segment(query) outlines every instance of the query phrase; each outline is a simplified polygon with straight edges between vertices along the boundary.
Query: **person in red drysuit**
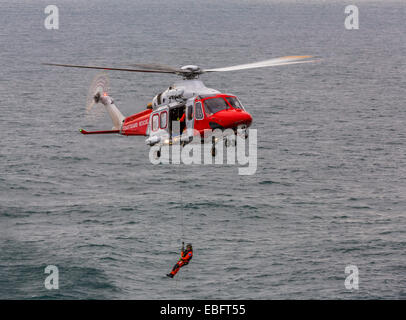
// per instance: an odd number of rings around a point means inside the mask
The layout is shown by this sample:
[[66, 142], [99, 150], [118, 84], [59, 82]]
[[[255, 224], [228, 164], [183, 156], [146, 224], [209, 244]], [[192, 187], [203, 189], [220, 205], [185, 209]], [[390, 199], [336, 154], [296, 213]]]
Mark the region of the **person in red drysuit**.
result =
[[179, 260], [174, 266], [172, 270], [169, 274], [166, 275], [171, 278], [172, 278], [176, 275], [180, 268], [188, 264], [192, 258], [193, 256], [193, 251], [192, 244], [187, 244], [186, 249], [185, 251], [184, 247], [184, 243], [182, 242], [181, 258]]

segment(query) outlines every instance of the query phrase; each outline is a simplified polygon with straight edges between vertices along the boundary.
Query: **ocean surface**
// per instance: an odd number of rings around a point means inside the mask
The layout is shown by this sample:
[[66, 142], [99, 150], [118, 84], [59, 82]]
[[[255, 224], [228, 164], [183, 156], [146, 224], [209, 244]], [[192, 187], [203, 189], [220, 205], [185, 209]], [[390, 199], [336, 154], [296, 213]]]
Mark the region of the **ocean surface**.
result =
[[[3, 1], [0, 16], [0, 125], [0, 299], [406, 299], [406, 18], [406, 1], [236, 1], [76, 0], [56, 0], [51, 2], [59, 7], [59, 30], [47, 30], [44, 26], [46, 1]], [[323, 58], [318, 63], [201, 75], [207, 86], [237, 95], [254, 118], [252, 129], [258, 130], [258, 168], [253, 176], [240, 176], [236, 165], [151, 165], [144, 137], [104, 136], [83, 136], [77, 129], [99, 130], [110, 129], [112, 125], [107, 113], [95, 118], [84, 111], [89, 87], [98, 70], [52, 68], [40, 64], [44, 62], [130, 67], [136, 63], [160, 63], [178, 67], [189, 63], [210, 68], [253, 62], [280, 56], [308, 54]], [[110, 94], [123, 114], [128, 115], [143, 110], [152, 97], [178, 79], [175, 75], [115, 72], [110, 71]], [[195, 257], [173, 280], [165, 276], [178, 259], [182, 239], [193, 244]], [[346, 30], [344, 8], [349, 3], [359, 7], [359, 30]], [[44, 287], [45, 269], [50, 264], [59, 268], [59, 290], [48, 290]], [[356, 265], [359, 271], [359, 290], [347, 290], [344, 284], [347, 265]]]

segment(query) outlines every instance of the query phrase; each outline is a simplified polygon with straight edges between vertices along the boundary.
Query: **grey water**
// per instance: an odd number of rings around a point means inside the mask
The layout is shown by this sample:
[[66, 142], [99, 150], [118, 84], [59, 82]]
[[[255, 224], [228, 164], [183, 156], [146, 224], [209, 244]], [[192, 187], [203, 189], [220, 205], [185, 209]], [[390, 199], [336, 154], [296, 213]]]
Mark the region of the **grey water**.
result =
[[[46, 1], [2, 1], [0, 8], [0, 124], [0, 299], [406, 299], [406, 125], [406, 80], [406, 1], [261, 1], [227, 0], [223, 1], [91, 0], [58, 0], [51, 2], [59, 7], [59, 30], [47, 30], [44, 26]], [[258, 168], [254, 175], [238, 176], [238, 165], [151, 165], [144, 137], [105, 136], [82, 136], [77, 129], [99, 130], [110, 129], [112, 125], [107, 113], [97, 118], [86, 115], [86, 99], [91, 81], [99, 73], [95, 70], [53, 68], [40, 64], [46, 62], [128, 67], [136, 63], [159, 63], [175, 66], [190, 64], [211, 68], [253, 62], [280, 56], [309, 54], [322, 58], [318, 63], [201, 75], [207, 86], [237, 95], [254, 118], [252, 128], [258, 131]], [[110, 72], [110, 94], [123, 114], [128, 115], [143, 110], [152, 97], [178, 79], [175, 75]], [[193, 244], [195, 257], [173, 280], [164, 276], [178, 259], [182, 239]], [[346, 30], [344, 7], [353, 3], [359, 7], [359, 30]], [[45, 269], [50, 264], [59, 268], [59, 290], [48, 290], [44, 287]], [[345, 267], [356, 265], [359, 272], [359, 290], [345, 288]]]

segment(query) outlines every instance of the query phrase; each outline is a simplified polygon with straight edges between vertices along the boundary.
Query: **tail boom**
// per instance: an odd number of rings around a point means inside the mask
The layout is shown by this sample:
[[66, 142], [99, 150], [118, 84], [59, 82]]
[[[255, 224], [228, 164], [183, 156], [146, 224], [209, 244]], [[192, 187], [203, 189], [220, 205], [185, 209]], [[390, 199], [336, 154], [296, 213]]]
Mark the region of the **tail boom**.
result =
[[120, 130], [123, 122], [125, 118], [115, 105], [113, 99], [107, 95], [106, 95], [99, 97], [95, 97], [95, 99], [99, 99], [100, 102], [104, 105], [110, 116], [113, 123], [113, 130]]
[[114, 133], [128, 136], [131, 135], [138, 135], [147, 136], [148, 125], [152, 109], [147, 109], [135, 114], [128, 117], [124, 117], [118, 109], [114, 103], [113, 99], [106, 94], [100, 95], [102, 94], [98, 93], [94, 97], [96, 103], [100, 102], [104, 105], [110, 116], [113, 123], [113, 126], [112, 130], [94, 131], [87, 131], [83, 129], [78, 130], [82, 133], [86, 135], [91, 134], [109, 134]]

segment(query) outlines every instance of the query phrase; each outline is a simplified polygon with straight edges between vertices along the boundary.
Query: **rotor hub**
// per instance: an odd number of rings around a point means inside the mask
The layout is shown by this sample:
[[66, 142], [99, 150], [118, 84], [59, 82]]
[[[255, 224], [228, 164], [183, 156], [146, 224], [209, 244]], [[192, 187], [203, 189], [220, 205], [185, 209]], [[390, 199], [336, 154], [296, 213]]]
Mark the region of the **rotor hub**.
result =
[[185, 65], [184, 67], [183, 65], [180, 69], [182, 72], [183, 77], [186, 79], [193, 79], [198, 78], [199, 74], [203, 73], [202, 72], [201, 68], [199, 66], [195, 65]]

